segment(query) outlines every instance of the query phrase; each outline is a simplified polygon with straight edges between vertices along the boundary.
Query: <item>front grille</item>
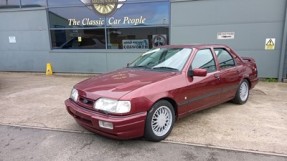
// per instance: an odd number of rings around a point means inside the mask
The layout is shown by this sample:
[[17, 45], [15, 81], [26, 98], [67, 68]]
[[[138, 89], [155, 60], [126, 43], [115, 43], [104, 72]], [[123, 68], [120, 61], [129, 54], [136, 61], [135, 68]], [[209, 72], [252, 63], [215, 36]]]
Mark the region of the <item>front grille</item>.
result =
[[90, 99], [80, 96], [79, 98], [79, 102], [78, 102], [80, 106], [90, 109], [93, 109], [94, 101]]

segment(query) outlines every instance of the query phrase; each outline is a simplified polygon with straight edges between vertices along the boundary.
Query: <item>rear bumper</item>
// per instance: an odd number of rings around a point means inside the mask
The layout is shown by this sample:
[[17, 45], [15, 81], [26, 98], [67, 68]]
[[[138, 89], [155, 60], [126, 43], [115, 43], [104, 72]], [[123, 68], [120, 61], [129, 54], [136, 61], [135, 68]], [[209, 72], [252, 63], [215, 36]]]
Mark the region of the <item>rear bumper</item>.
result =
[[[81, 107], [69, 99], [65, 101], [66, 108], [70, 115], [72, 115], [77, 122], [79, 124], [90, 131], [102, 135], [112, 138], [117, 139], [129, 139], [141, 137], [144, 135], [144, 130], [146, 117], [147, 113], [145, 112], [135, 114], [126, 116], [113, 116], [100, 113], [86, 109], [82, 107]], [[109, 129], [103, 128], [99, 126], [99, 121], [103, 121], [108, 122], [113, 124], [113, 129]]]

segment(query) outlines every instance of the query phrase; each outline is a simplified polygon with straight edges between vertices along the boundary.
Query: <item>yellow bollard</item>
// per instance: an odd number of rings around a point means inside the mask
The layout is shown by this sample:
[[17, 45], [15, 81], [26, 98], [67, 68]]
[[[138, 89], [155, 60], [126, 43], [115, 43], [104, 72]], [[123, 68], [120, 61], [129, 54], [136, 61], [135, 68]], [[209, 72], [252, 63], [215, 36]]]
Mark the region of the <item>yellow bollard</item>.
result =
[[47, 63], [46, 68], [46, 75], [48, 76], [49, 75], [53, 75], [52, 67], [50, 63]]

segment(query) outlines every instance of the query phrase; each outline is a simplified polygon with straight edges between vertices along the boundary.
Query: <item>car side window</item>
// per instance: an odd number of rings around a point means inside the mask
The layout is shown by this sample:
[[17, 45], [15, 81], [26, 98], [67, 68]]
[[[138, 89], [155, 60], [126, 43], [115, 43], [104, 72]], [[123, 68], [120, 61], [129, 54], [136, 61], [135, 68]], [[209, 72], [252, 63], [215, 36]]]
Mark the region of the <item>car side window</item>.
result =
[[216, 71], [216, 66], [213, 55], [210, 49], [202, 49], [197, 52], [191, 65], [192, 70], [193, 69], [197, 68], [206, 69], [208, 73]]
[[219, 49], [214, 49], [216, 55], [219, 62], [219, 65], [221, 69], [223, 69], [233, 67], [235, 66], [235, 62], [233, 58], [230, 54], [229, 52], [224, 49], [218, 48]]

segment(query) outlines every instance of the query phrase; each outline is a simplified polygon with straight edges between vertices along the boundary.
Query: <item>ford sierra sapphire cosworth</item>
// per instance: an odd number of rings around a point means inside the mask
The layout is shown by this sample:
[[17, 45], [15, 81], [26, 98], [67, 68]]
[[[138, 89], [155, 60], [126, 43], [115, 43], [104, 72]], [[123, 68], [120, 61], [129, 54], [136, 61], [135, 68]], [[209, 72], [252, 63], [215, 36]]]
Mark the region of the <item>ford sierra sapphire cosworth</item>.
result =
[[72, 90], [70, 98], [65, 101], [67, 110], [81, 126], [95, 133], [109, 137], [119, 139], [130, 139], [144, 136], [147, 140], [158, 141], [165, 139], [170, 133], [176, 120], [194, 112], [201, 110], [229, 101], [239, 104], [243, 104], [248, 100], [249, 92], [258, 82], [257, 69], [255, 62], [252, 58], [238, 56], [230, 47], [223, 45], [170, 45], [154, 49], [143, 54], [137, 59], [126, 67], [106, 74], [102, 74], [83, 81], [75, 85]]

